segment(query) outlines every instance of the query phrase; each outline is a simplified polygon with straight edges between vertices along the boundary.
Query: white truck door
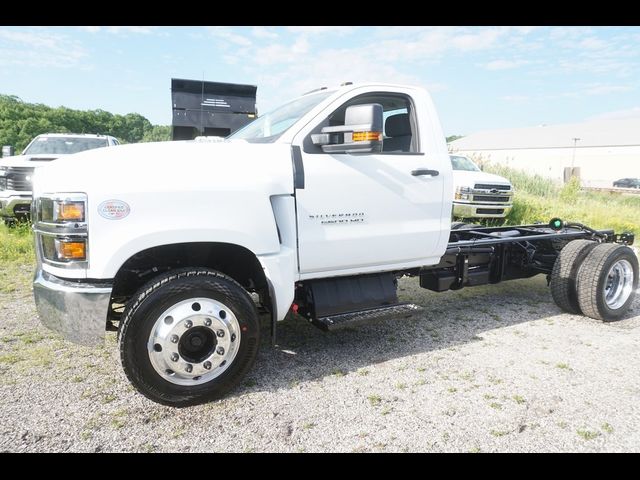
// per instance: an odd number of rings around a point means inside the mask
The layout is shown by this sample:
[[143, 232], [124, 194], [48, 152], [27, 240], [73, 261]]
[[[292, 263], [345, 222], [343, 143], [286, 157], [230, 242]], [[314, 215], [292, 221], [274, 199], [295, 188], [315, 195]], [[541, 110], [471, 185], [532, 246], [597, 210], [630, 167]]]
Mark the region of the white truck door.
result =
[[404, 94], [362, 94], [351, 99], [321, 122], [312, 132], [318, 131], [323, 126], [340, 124], [340, 115], [344, 123], [344, 111], [349, 104], [378, 103], [383, 105], [385, 125], [383, 152], [375, 154], [326, 154], [318, 147], [313, 145], [308, 134], [293, 151], [300, 156], [304, 170], [304, 187], [296, 190], [299, 245], [299, 262], [301, 275], [314, 273], [345, 274], [395, 268], [397, 266], [417, 266], [437, 263], [441, 254], [441, 234], [449, 227], [442, 224], [450, 213], [443, 214], [443, 205], [451, 205], [443, 196], [444, 175], [438, 171], [441, 161], [425, 154], [418, 137], [417, 116], [411, 98]]

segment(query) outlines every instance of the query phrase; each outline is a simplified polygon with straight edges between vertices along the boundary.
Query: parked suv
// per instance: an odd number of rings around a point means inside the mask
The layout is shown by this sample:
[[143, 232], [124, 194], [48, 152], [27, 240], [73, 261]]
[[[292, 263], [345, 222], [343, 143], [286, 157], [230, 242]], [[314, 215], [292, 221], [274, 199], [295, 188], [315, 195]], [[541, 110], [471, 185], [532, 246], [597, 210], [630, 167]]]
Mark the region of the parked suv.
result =
[[34, 138], [20, 155], [5, 157], [0, 160], [0, 215], [7, 224], [11, 224], [17, 219], [25, 219], [29, 217], [32, 198], [32, 175], [36, 168], [58, 158], [83, 151], [102, 147], [119, 145], [119, 141], [115, 137], [103, 135], [85, 134], [42, 134]]
[[454, 194], [453, 211], [453, 216], [459, 218], [504, 218], [512, 208], [513, 198], [513, 187], [508, 179], [497, 175], [484, 172], [468, 157], [456, 155], [450, 155], [453, 171]]

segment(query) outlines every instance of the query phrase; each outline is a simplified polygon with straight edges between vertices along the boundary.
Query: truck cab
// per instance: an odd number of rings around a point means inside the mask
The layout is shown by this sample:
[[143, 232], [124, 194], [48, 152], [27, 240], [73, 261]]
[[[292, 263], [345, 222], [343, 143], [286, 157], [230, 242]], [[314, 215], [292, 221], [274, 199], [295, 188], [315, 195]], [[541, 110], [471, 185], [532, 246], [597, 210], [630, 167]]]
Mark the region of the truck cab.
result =
[[[34, 181], [34, 226], [37, 262], [33, 292], [41, 322], [76, 343], [100, 345], [107, 330], [117, 329], [121, 361], [127, 377], [142, 395], [165, 405], [184, 406], [216, 399], [237, 385], [255, 361], [261, 334], [259, 310], [269, 315], [272, 343], [276, 342], [277, 323], [289, 315], [328, 330], [366, 318], [412, 314], [418, 306], [397, 301], [397, 278], [404, 275], [419, 277], [421, 287], [440, 291], [551, 272], [556, 256], [550, 237], [633, 243], [633, 237], [573, 227], [562, 233], [552, 233], [565, 227], [559, 219], [551, 227], [531, 225], [518, 228], [450, 231], [454, 174], [434, 105], [424, 88], [374, 83], [311, 91], [262, 116], [220, 142], [181, 141], [128, 145], [79, 153], [37, 170]], [[635, 275], [623, 276], [614, 314], [623, 315], [632, 299], [630, 283], [637, 282], [637, 266], [624, 249], [624, 265], [635, 269]]]

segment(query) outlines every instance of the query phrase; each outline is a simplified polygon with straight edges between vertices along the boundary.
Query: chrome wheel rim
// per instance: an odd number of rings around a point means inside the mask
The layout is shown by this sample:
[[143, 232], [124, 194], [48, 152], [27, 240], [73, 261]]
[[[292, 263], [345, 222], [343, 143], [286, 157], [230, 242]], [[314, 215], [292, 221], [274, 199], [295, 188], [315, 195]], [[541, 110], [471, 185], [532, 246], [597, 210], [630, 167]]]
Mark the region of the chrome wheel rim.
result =
[[208, 298], [197, 297], [178, 302], [169, 308], [156, 320], [148, 340], [148, 353], [152, 366], [161, 377], [171, 383], [186, 386], [200, 385], [220, 376], [233, 362], [237, 354], [240, 342], [241, 332], [238, 321], [232, 310], [221, 302]]
[[632, 265], [629, 261], [623, 259], [614, 263], [608, 272], [604, 291], [603, 293], [605, 302], [610, 309], [618, 309], [624, 305], [629, 298], [633, 290], [633, 286], [634, 274]]

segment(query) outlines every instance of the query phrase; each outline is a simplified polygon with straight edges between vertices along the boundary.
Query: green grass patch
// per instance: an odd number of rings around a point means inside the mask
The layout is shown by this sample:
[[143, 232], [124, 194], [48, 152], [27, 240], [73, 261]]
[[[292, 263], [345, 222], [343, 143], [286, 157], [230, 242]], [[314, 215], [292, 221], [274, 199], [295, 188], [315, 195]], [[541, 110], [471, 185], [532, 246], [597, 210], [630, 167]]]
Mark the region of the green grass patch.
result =
[[9, 228], [4, 225], [0, 225], [0, 262], [15, 262], [24, 264], [33, 263], [34, 261], [33, 239], [30, 224], [19, 224], [13, 228]]
[[585, 429], [578, 429], [577, 432], [578, 435], [585, 440], [592, 440], [598, 437], [600, 434], [599, 432], [587, 430]]
[[[559, 217], [567, 221], [579, 222], [597, 229], [613, 229], [617, 232], [630, 231], [640, 234], [640, 196], [623, 194], [616, 192], [598, 192], [581, 190], [578, 181], [574, 180], [563, 186], [559, 182], [536, 175], [529, 174], [523, 171], [496, 164], [484, 164], [484, 170], [508, 178], [514, 186], [515, 192], [513, 209], [507, 217], [506, 223], [514, 225], [548, 221], [554, 217]], [[491, 224], [491, 218], [479, 223]]]

